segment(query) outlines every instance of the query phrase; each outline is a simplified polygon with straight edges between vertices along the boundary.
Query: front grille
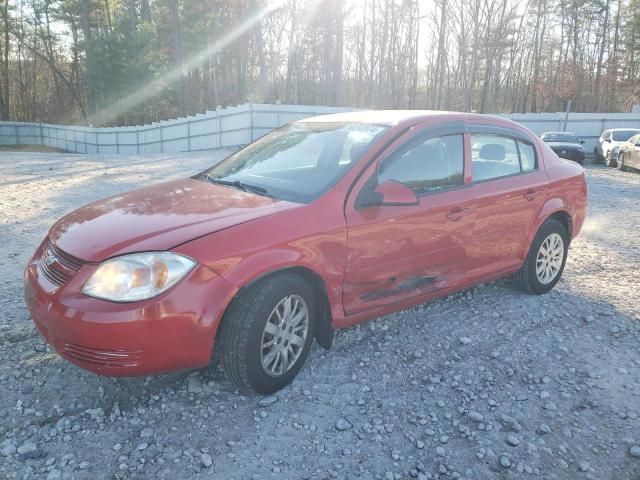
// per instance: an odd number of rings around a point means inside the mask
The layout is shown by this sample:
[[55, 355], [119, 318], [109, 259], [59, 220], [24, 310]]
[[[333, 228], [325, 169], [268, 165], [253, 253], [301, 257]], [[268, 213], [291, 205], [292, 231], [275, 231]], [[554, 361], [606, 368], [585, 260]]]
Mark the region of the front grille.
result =
[[553, 148], [554, 152], [561, 158], [563, 158], [571, 160], [576, 160], [580, 159], [582, 155], [581, 154], [578, 150], [574, 150], [565, 148]]
[[58, 286], [63, 286], [78, 272], [85, 262], [61, 250], [48, 240], [43, 248], [42, 254], [38, 262], [39, 271], [52, 283]]
[[142, 357], [142, 350], [125, 350], [119, 349], [113, 350], [92, 348], [71, 343], [65, 342], [63, 346], [63, 354], [73, 359], [83, 362], [101, 366], [134, 367], [138, 365]]

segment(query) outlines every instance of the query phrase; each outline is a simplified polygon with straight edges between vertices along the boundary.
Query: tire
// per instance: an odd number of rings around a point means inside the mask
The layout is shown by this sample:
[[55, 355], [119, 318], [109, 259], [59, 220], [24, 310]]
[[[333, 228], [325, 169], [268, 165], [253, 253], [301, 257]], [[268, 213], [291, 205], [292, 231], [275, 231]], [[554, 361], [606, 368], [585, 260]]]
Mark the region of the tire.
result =
[[625, 171], [626, 169], [626, 167], [624, 163], [624, 156], [621, 152], [618, 156], [618, 159], [616, 163], [616, 167], [621, 171]]
[[605, 162], [605, 158], [598, 152], [597, 148], [595, 149], [594, 150], [594, 157], [595, 163], [603, 163]]
[[605, 165], [610, 168], [613, 168], [617, 167], [617, 161], [614, 160], [611, 155], [611, 153], [610, 151], [605, 160]]
[[[554, 219], [549, 219], [540, 227], [533, 240], [524, 263], [520, 269], [512, 276], [515, 286], [522, 291], [533, 294], [543, 294], [549, 291], [554, 287], [561, 277], [566, 261], [569, 242], [569, 236], [563, 224]], [[538, 257], [541, 252], [541, 248], [546, 241], [549, 240], [549, 245], [554, 245], [554, 241], [559, 237], [563, 243], [560, 247], [562, 254], [562, 259], [553, 263], [557, 266], [557, 270], [552, 278], [541, 278], [537, 271]]]
[[[222, 368], [226, 374], [240, 389], [261, 394], [270, 394], [289, 384], [296, 376], [304, 364], [314, 339], [317, 315], [317, 304], [314, 290], [302, 276], [294, 273], [279, 273], [258, 281], [240, 292], [231, 303], [224, 316], [216, 344]], [[285, 317], [287, 299], [290, 299], [293, 312], [289, 321], [295, 322], [295, 318], [307, 308], [306, 334], [302, 345], [298, 345], [302, 336], [291, 332], [293, 327], [281, 331], [281, 315]], [[263, 365], [263, 360], [268, 360], [268, 354], [279, 349], [281, 354], [276, 353], [274, 366], [279, 361], [282, 366], [279, 371], [269, 372]], [[293, 359], [288, 368], [283, 368], [290, 351]], [[270, 347], [263, 349], [262, 344], [273, 343]], [[282, 348], [287, 349], [287, 356], [282, 354]], [[288, 339], [293, 339], [294, 335], [296, 341], [289, 344]], [[277, 331], [279, 335], [272, 335], [272, 331]]]

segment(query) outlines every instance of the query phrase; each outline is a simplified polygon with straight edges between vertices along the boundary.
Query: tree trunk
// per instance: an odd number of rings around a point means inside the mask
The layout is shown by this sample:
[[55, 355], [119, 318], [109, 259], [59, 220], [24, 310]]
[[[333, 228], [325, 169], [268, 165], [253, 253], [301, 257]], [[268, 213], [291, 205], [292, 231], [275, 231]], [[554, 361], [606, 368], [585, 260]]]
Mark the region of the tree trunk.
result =
[[182, 54], [182, 36], [181, 29], [180, 6], [179, 0], [170, 0], [171, 20], [171, 25], [173, 38], [174, 54], [174, 67], [177, 73], [175, 88], [176, 96], [176, 112], [178, 116], [185, 116], [185, 89]]
[[96, 92], [94, 78], [94, 54], [93, 37], [90, 22], [90, 0], [81, 0], [81, 22], [84, 38], [85, 60], [86, 64], [85, 69], [85, 82], [87, 89], [87, 107], [88, 115], [91, 116], [96, 113]]
[[[269, 87], [267, 67], [265, 53], [264, 42], [262, 30], [262, 19], [261, 19], [255, 23], [254, 32], [257, 54], [258, 52], [259, 74], [259, 88], [260, 102], [265, 103], [269, 103], [270, 101]], [[249, 5], [250, 9], [249, 15], [254, 15], [260, 10], [256, 0], [251, 0]]]
[[2, 95], [3, 99], [2, 106], [2, 120], [9, 120], [10, 112], [9, 108], [10, 96], [9, 71], [9, 62], [10, 40], [9, 32], [10, 28], [10, 23], [8, 5], [8, 0], [4, 0], [4, 4], [2, 10], [4, 32], [3, 43], [3, 53], [2, 90]]
[[605, 52], [607, 45], [607, 39], [610, 8], [610, 0], [606, 0], [605, 6], [604, 19], [602, 26], [602, 35], [596, 68], [596, 73], [594, 93], [594, 111], [599, 111], [601, 101], [600, 96], [600, 86]]
[[342, 85], [343, 67], [343, 55], [344, 33], [344, 0], [335, 0], [336, 5], [335, 14], [335, 47], [333, 67], [333, 95], [334, 104], [340, 106], [343, 104], [343, 89]]
[[291, 102], [293, 97], [292, 92], [292, 82], [294, 73], [295, 63], [296, 41], [297, 17], [297, 0], [292, 0], [290, 4], [291, 20], [291, 29], [288, 42], [287, 65], [287, 71], [286, 75], [284, 97], [287, 102]]

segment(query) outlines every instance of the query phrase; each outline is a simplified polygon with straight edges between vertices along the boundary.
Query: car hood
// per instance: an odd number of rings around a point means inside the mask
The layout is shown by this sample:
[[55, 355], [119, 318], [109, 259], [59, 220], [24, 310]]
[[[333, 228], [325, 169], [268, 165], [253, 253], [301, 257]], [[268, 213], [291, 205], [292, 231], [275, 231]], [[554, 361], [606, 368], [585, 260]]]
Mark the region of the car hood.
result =
[[117, 255], [143, 251], [166, 250], [191, 240], [253, 219], [300, 206], [300, 204], [270, 198], [190, 178], [165, 183], [113, 196], [85, 206], [65, 216], [50, 229], [49, 239], [65, 252], [85, 261], [98, 262]]
[[555, 149], [579, 150], [583, 149], [583, 145], [574, 143], [566, 142], [545, 142], [550, 148]]

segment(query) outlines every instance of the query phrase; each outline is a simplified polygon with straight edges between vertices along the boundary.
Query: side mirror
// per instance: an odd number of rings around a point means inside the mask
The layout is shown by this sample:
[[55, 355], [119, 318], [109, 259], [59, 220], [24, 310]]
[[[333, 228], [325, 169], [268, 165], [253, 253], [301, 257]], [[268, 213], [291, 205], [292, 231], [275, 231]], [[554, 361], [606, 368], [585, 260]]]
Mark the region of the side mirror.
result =
[[583, 139], [579, 139], [579, 143], [581, 144], [585, 144], [585, 140]]
[[393, 180], [387, 180], [372, 188], [365, 188], [360, 194], [356, 202], [356, 209], [372, 206], [404, 206], [417, 205], [419, 202], [417, 195], [413, 190], [401, 183]]
[[416, 205], [419, 201], [416, 193], [412, 189], [401, 183], [393, 180], [387, 180], [377, 186], [373, 191], [377, 193], [381, 196], [382, 201], [381, 205], [390, 205], [394, 206], [411, 205]]

